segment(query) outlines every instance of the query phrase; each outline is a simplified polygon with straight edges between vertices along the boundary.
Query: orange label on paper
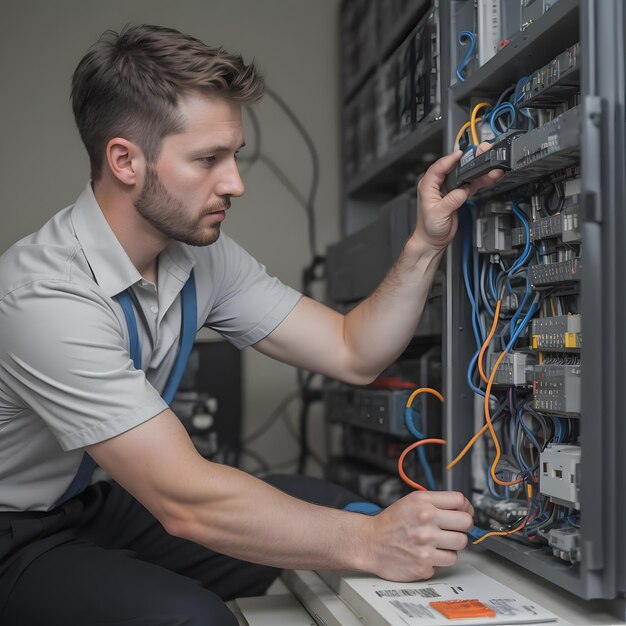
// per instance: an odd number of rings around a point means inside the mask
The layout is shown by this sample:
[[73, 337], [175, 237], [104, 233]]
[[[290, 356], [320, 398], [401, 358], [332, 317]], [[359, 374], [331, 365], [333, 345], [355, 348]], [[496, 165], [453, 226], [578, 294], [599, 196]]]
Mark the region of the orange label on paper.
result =
[[449, 619], [458, 619], [484, 617], [496, 617], [496, 612], [475, 598], [465, 600], [435, 601], [429, 603], [429, 605]]

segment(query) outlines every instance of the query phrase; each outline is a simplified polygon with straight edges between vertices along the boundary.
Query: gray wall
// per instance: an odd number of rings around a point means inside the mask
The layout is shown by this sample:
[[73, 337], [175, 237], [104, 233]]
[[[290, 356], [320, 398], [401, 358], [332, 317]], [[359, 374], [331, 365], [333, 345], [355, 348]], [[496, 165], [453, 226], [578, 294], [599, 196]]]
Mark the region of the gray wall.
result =
[[[69, 100], [69, 84], [74, 67], [89, 46], [107, 29], [120, 30], [125, 24], [146, 22], [170, 26], [231, 50], [241, 52], [247, 62], [253, 59], [265, 74], [268, 85], [288, 102], [315, 140], [321, 163], [321, 182], [316, 202], [318, 241], [321, 249], [339, 236], [339, 160], [338, 21], [339, 0], [99, 0], [2, 0], [0, 7], [1, 144], [0, 173], [1, 205], [0, 252], [38, 227], [55, 212], [74, 201], [89, 177], [86, 155], [73, 122]], [[285, 282], [299, 288], [301, 269], [309, 259], [304, 211], [262, 162], [245, 172], [246, 196], [235, 201], [223, 228]], [[267, 97], [255, 107], [262, 125], [262, 151], [273, 158], [305, 196], [311, 180], [311, 162], [303, 141], [276, 104]], [[248, 429], [269, 413], [284, 395], [295, 388], [295, 371], [247, 349], [244, 354], [245, 418]], [[292, 456], [296, 450], [280, 426], [255, 447], [273, 463]], [[250, 123], [246, 121], [246, 141], [253, 144]]]

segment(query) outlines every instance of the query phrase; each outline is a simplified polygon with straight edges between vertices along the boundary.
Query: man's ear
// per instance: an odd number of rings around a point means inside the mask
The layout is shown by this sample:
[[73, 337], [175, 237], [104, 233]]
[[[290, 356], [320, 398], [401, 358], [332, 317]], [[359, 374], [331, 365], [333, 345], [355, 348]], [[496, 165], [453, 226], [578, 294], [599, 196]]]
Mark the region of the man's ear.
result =
[[115, 137], [108, 142], [106, 148], [106, 157], [108, 165], [113, 175], [121, 182], [126, 185], [133, 186], [137, 184], [143, 180], [145, 165], [145, 159], [142, 151], [135, 143], [123, 138]]

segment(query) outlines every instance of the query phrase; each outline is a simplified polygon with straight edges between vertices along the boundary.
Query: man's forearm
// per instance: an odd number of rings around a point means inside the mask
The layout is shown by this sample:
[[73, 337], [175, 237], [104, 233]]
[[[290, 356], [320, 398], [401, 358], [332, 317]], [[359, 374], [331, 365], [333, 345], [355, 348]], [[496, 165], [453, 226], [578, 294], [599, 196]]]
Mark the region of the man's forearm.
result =
[[344, 323], [344, 334], [346, 342], [362, 375], [371, 377], [375, 376], [397, 358], [407, 346], [419, 321], [428, 297], [434, 276], [445, 251], [434, 249], [413, 236], [407, 243], [403, 251], [392, 267], [383, 281], [373, 293], [345, 316]]
[[284, 568], [331, 569], [367, 569], [365, 546], [371, 543], [367, 536], [367, 525], [372, 521], [364, 516], [315, 505], [293, 498], [264, 482], [234, 468], [205, 462], [200, 474], [195, 476], [184, 488], [178, 488], [173, 495], [175, 503], [171, 510], [176, 511], [165, 523], [169, 532], [231, 556], [263, 564]]

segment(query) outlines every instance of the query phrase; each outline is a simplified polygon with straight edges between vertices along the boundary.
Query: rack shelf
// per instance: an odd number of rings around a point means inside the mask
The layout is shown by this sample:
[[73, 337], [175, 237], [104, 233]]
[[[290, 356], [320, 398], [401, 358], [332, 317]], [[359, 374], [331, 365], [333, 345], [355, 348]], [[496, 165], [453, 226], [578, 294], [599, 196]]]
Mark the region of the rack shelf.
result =
[[[342, 98], [345, 103], [352, 98], [365, 83], [369, 77], [373, 76], [376, 70], [409, 34], [430, 7], [432, 0], [414, 0], [394, 27], [382, 40], [378, 42], [376, 54], [371, 56], [362, 68], [358, 70], [354, 76], [348, 79], [344, 89]], [[382, 9], [377, 4], [378, 10]]]
[[380, 43], [380, 60], [385, 60], [399, 45], [423, 16], [431, 5], [431, 0], [418, 0], [406, 9], [405, 13], [392, 30]]
[[580, 0], [560, 0], [548, 12], [513, 38], [511, 42], [486, 63], [471, 74], [464, 82], [450, 87], [450, 99], [460, 103], [468, 103], [472, 97], [487, 96], [500, 93], [513, 83], [512, 77], [520, 78], [541, 67], [550, 61], [568, 47], [579, 41], [579, 22]]
[[401, 165], [413, 164], [418, 165], [422, 163], [427, 164], [432, 162], [434, 156], [442, 154], [443, 146], [443, 120], [438, 117], [434, 119], [421, 122], [414, 131], [389, 150], [384, 156], [368, 165], [347, 183], [345, 192], [352, 196], [362, 195], [387, 189], [393, 189], [404, 182], [406, 188], [406, 175]]

